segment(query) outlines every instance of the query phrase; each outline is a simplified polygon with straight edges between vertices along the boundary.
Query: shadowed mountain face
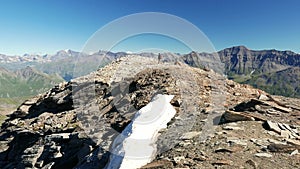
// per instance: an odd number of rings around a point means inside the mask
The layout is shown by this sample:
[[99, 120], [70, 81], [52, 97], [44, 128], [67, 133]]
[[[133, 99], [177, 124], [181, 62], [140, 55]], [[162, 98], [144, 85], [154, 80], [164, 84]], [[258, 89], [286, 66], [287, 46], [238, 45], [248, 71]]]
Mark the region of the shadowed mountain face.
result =
[[[213, 54], [205, 53], [200, 53], [192, 52], [189, 54], [182, 56], [184, 62], [194, 67], [201, 67], [199, 68], [207, 67], [211, 69], [218, 70], [222, 70], [220, 72], [228, 76], [228, 78], [240, 83], [248, 84], [266, 91], [272, 94], [279, 95], [294, 97], [300, 97], [299, 88], [300, 84], [299, 77], [300, 59], [300, 55], [289, 51], [266, 50], [258, 51], [248, 49], [243, 46], [235, 46], [237, 47], [228, 48]], [[205, 62], [209, 62], [214, 63], [209, 66], [205, 66]], [[221, 61], [220, 68], [216, 68]]]
[[238, 46], [236, 47], [228, 48], [218, 52], [220, 58], [223, 63], [225, 63], [225, 69], [228, 74], [247, 75], [254, 71], [253, 74], [258, 74], [274, 72], [289, 68], [290, 67], [300, 67], [300, 55], [289, 51], [266, 50], [258, 51], [250, 50], [243, 46]]
[[236, 47], [225, 49], [219, 52], [218, 53], [221, 60], [225, 65], [225, 72], [229, 78], [241, 83], [249, 84], [253, 86], [264, 90], [272, 94], [279, 95], [294, 97], [300, 97], [299, 87], [300, 85], [299, 77], [300, 59], [300, 55], [296, 53], [289, 51], [266, 50], [258, 51], [250, 50], [243, 46]]

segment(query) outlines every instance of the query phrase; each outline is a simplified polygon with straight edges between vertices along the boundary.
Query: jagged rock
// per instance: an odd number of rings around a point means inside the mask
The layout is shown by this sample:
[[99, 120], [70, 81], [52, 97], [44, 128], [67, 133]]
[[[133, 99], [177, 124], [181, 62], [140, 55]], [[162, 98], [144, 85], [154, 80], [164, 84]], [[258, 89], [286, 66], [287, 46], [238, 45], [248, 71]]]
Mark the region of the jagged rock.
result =
[[266, 121], [266, 123], [270, 130], [272, 130], [280, 134], [281, 133], [281, 129], [279, 127], [277, 123], [274, 123], [270, 121]]
[[291, 155], [291, 156], [299, 154], [299, 152], [297, 148], [296, 150], [295, 150], [289, 154]]
[[245, 114], [241, 112], [236, 112], [228, 110], [224, 113], [224, 115], [223, 116], [226, 122], [230, 122], [245, 121], [254, 121], [255, 119], [255, 118], [249, 115]]
[[266, 101], [270, 100], [271, 99], [267, 96], [263, 94], [260, 94], [258, 98], [259, 100]]

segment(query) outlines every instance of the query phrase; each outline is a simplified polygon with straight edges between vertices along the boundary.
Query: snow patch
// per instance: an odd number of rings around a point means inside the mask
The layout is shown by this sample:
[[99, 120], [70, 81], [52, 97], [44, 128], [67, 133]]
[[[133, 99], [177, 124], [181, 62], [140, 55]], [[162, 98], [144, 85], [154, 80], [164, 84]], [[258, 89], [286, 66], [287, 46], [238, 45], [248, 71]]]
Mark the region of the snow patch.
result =
[[160, 130], [167, 127], [167, 123], [175, 116], [176, 112], [174, 108], [170, 103], [174, 96], [172, 95], [166, 95], [158, 94], [153, 98], [151, 102], [137, 112], [135, 116], [132, 121], [114, 141], [112, 145], [112, 148], [110, 160], [106, 168], [109, 169], [134, 169], [139, 168], [145, 165], [150, 162], [155, 158], [157, 150], [156, 146], [156, 142], [159, 134], [158, 133]]

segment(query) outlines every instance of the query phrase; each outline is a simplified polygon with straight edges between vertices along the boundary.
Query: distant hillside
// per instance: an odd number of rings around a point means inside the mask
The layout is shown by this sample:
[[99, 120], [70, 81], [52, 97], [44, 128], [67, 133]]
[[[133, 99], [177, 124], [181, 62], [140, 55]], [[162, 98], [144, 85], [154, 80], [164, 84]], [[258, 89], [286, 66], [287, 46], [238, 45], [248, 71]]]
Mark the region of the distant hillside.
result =
[[63, 81], [63, 79], [59, 76], [55, 74], [51, 75], [46, 74], [38, 71], [30, 67], [26, 67], [26, 68], [15, 71], [16, 72], [9, 71], [3, 68], [0, 69], [0, 86], [1, 84], [0, 93], [0, 98], [22, 97], [31, 96], [44, 92], [55, 85]]
[[243, 83], [252, 85], [253, 86], [267, 91], [271, 94], [294, 97], [300, 97], [300, 68], [298, 67], [293, 67], [284, 70], [266, 74], [255, 76], [243, 82]]
[[55, 74], [49, 75], [40, 72], [30, 67], [26, 67], [26, 68], [15, 71], [10, 71], [1, 67], [0, 69], [0, 123], [6, 117], [2, 115], [8, 114], [25, 100], [33, 96], [44, 92], [51, 88], [55, 85], [63, 81], [63, 80], [60, 76]]

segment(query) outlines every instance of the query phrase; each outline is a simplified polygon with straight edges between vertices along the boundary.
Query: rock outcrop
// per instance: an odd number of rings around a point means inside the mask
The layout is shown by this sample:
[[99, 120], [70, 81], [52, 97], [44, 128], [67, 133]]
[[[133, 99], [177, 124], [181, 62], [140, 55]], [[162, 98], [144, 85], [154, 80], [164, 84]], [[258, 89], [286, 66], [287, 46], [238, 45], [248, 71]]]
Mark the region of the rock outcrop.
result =
[[24, 102], [2, 125], [0, 135], [0, 168], [103, 168], [108, 164], [113, 151], [110, 149], [113, 142], [130, 123], [136, 112], [148, 104], [155, 95], [160, 94], [174, 95], [174, 98], [170, 102], [176, 111], [175, 117], [169, 122], [166, 129], [161, 130], [156, 142], [157, 151], [155, 160], [141, 168], [214, 168], [220, 166], [227, 168], [237, 168], [241, 165], [245, 168], [296, 168], [300, 165], [299, 146], [299, 140], [300, 100], [270, 95], [246, 85], [236, 83], [226, 79], [212, 70], [192, 68], [184, 64], [164, 63], [160, 64], [154, 59], [137, 56], [129, 56], [120, 59], [86, 76], [80, 77], [67, 83], [62, 83], [45, 93]]

